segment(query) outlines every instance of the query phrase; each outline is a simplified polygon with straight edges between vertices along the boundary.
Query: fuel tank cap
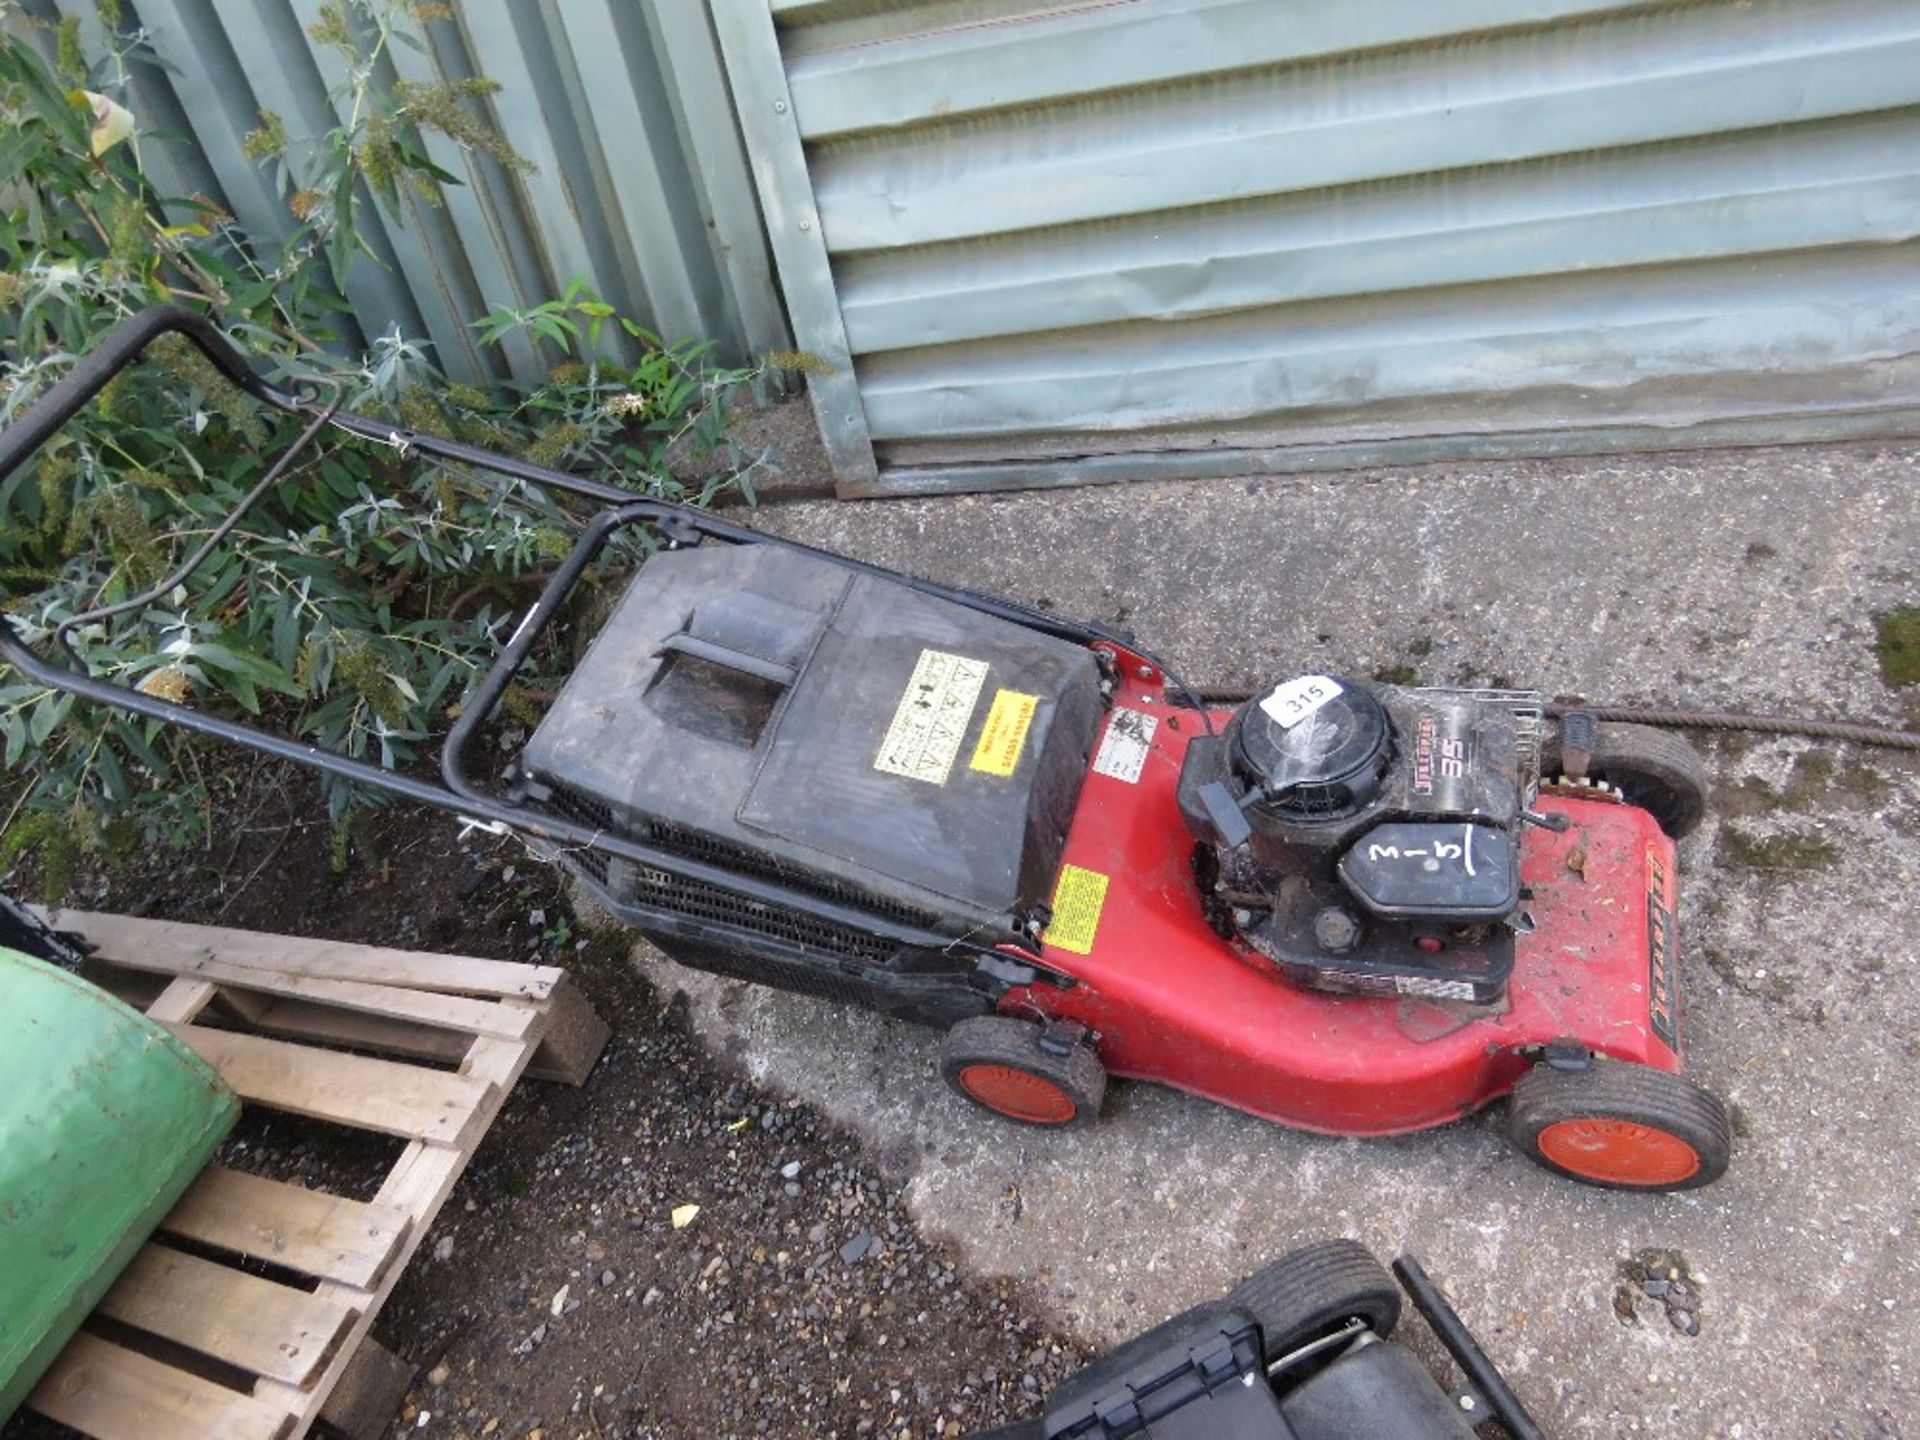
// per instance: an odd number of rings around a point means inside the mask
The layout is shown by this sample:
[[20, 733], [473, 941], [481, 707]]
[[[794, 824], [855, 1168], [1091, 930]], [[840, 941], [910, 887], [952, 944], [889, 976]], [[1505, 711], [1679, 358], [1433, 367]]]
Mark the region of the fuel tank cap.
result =
[[1230, 721], [1228, 741], [1233, 769], [1247, 790], [1262, 792], [1253, 807], [1286, 820], [1339, 819], [1359, 811], [1377, 795], [1391, 759], [1391, 726], [1384, 708], [1372, 692], [1353, 681], [1320, 675], [1304, 675], [1283, 682], [1245, 704]]

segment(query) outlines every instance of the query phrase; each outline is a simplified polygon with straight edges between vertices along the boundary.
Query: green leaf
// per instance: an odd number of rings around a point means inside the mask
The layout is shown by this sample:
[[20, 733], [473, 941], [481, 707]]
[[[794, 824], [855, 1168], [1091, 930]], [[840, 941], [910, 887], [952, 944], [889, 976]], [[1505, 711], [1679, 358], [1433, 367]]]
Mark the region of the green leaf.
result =
[[69, 693], [54, 693], [46, 696], [31, 709], [27, 732], [28, 742], [36, 749], [42, 746], [73, 706], [74, 696]]
[[94, 756], [95, 769], [102, 782], [108, 798], [117, 805], [125, 804], [132, 794], [132, 790], [120, 761], [110, 745], [102, 742]]
[[24, 43], [10, 43], [5, 48], [10, 56], [18, 61], [12, 78], [22, 87], [36, 112], [73, 146], [80, 147], [87, 143], [89, 112], [84, 103], [75, 103], [71, 95], [58, 84], [37, 53]]
[[165, 762], [153, 748], [150, 731], [156, 727], [150, 722], [146, 728], [149, 733], [145, 733], [139, 724], [123, 724], [116, 727], [116, 734], [138, 762], [157, 777], [163, 777], [169, 772]]
[[290, 675], [284, 669], [263, 658], [237, 650], [216, 642], [195, 642], [188, 652], [194, 659], [221, 671], [230, 686], [244, 679], [251, 686], [256, 684], [297, 698], [301, 693]]
[[326, 484], [341, 498], [350, 500], [358, 497], [360, 481], [348, 471], [347, 467], [329, 456], [320, 462], [321, 475]]
[[418, 173], [427, 175], [440, 183], [448, 185], [464, 185], [462, 177], [441, 167], [424, 154], [404, 142], [398, 142], [396, 146], [396, 154], [403, 166]]
[[32, 172], [40, 156], [48, 149], [44, 133], [36, 128], [10, 128], [0, 135], [0, 175], [24, 175]]
[[277, 600], [273, 611], [272, 630], [270, 646], [274, 662], [284, 671], [291, 675], [297, 663], [302, 640], [302, 623], [304, 616], [297, 602], [289, 597]]

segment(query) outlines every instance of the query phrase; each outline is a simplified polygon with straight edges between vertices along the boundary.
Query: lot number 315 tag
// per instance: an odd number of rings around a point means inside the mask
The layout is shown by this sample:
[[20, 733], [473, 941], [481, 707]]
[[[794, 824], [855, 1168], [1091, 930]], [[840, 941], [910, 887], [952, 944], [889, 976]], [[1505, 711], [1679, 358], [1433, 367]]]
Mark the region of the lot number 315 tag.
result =
[[1290, 729], [1343, 692], [1343, 687], [1336, 681], [1326, 676], [1311, 675], [1294, 678], [1280, 684], [1260, 702], [1261, 710], [1284, 729]]

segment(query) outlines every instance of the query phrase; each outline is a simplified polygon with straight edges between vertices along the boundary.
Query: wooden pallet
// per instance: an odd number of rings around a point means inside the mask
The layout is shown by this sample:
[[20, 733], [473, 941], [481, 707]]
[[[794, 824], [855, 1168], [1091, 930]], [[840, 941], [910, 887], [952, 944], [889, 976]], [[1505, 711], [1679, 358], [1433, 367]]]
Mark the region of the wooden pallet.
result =
[[86, 973], [173, 1030], [218, 1070], [246, 1103], [398, 1138], [404, 1145], [378, 1189], [367, 1201], [310, 1189], [212, 1164], [183, 1196], [29, 1397], [29, 1407], [101, 1440], [286, 1440], [307, 1434], [347, 1372], [380, 1368], [368, 1329], [514, 1085], [524, 1073], [579, 1084], [597, 1059], [608, 1031], [561, 969], [319, 941], [71, 911], [56, 920], [100, 947]]

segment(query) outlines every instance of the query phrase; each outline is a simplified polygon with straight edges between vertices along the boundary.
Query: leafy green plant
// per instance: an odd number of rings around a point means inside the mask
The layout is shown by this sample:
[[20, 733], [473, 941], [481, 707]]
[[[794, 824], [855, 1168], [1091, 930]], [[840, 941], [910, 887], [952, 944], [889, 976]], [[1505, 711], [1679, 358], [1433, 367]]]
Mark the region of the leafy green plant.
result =
[[[604, 301], [578, 279], [559, 298], [521, 311], [499, 306], [475, 324], [483, 342], [497, 344], [519, 332], [559, 347], [570, 358], [553, 372], [550, 383], [530, 393], [512, 414], [515, 421], [541, 434], [529, 457], [559, 455], [609, 474], [642, 473], [657, 476], [657, 488], [668, 497], [707, 505], [729, 484], [754, 500], [751, 461], [710, 478], [693, 494], [672, 477], [671, 464], [681, 454], [701, 455], [726, 442], [726, 419], [739, 392], [759, 384], [765, 368], [719, 369], [706, 364], [710, 341], [669, 344]], [[604, 341], [613, 329], [640, 343], [641, 359], [631, 366], [608, 360]]]
[[[390, 332], [360, 355], [344, 352], [340, 295], [351, 266], [373, 264], [355, 219], [374, 203], [397, 221], [457, 180], [425, 158], [427, 130], [516, 168], [525, 166], [486, 116], [486, 80], [419, 86], [388, 80], [384, 57], [449, 7], [389, 0], [327, 0], [312, 31], [341, 57], [334, 130], [293, 138], [281, 117], [265, 113], [248, 147], [284, 194], [290, 224], [281, 236], [247, 235], [210, 200], [158, 195], [140, 161], [161, 140], [142, 131], [128, 96], [130, 66], [150, 61], [147, 37], [101, 0], [112, 53], [87, 62], [70, 24], [46, 35], [51, 61], [20, 33], [27, 21], [0, 3], [0, 178], [0, 226], [0, 426], [15, 416], [117, 322], [155, 300], [190, 304], [211, 314], [279, 376], [316, 382], [359, 410], [566, 469], [590, 470], [636, 490], [706, 503], [731, 483], [750, 493], [752, 462], [688, 491], [671, 470], [681, 456], [724, 442], [726, 404], [763, 371], [707, 367], [701, 345], [667, 345], [577, 282], [548, 306], [495, 311], [476, 322], [484, 343], [525, 331], [561, 357], [546, 381], [518, 391], [448, 383], [423, 344]], [[486, 486], [457, 467], [411, 460], [377, 446], [323, 438], [185, 586], [75, 632], [76, 649], [92, 672], [197, 705], [257, 713], [330, 749], [403, 766], [457, 705], [464, 686], [496, 650], [514, 582], [549, 566], [571, 543], [568, 516], [551, 495]], [[160, 343], [0, 489], [0, 604], [37, 645], [68, 616], [138, 595], [173, 572], [252, 485], [298, 424], [255, 407], [188, 346]], [[209, 801], [196, 742], [180, 730], [73, 703], [0, 668], [0, 757], [29, 776], [7, 836], [97, 848], [112, 824], [148, 840], [189, 841], [204, 829]], [[333, 784], [328, 808], [339, 821], [355, 797]]]

